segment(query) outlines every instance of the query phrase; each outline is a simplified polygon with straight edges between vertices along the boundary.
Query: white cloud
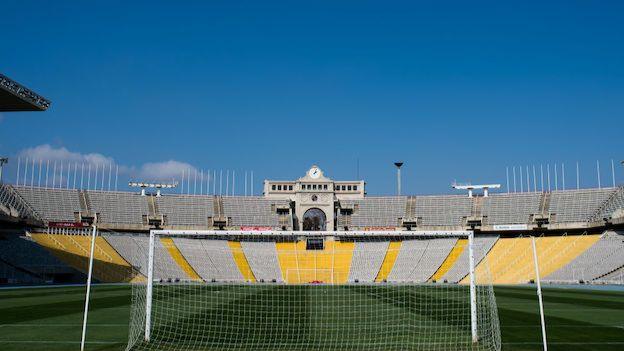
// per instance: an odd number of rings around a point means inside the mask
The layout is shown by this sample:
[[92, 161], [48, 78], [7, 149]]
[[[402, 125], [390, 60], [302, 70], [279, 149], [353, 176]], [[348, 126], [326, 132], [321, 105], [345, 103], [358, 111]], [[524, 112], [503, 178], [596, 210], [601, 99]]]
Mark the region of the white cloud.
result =
[[38, 160], [63, 161], [75, 162], [100, 165], [101, 164], [115, 164], [114, 159], [98, 153], [91, 153], [85, 154], [69, 151], [66, 147], [55, 148], [46, 143], [35, 147], [24, 149], [17, 155], [22, 158], [26, 158]]
[[24, 149], [17, 154], [24, 161], [25, 157], [30, 160], [57, 161], [71, 163], [99, 165], [117, 165], [119, 168], [119, 173], [128, 176], [130, 179], [138, 181], [169, 181], [173, 179], [180, 179], [183, 174], [199, 172], [197, 168], [188, 163], [174, 160], [145, 163], [139, 166], [116, 164], [113, 158], [99, 153], [91, 153], [85, 154], [69, 150], [64, 147], [60, 147], [56, 148], [48, 144], [41, 145]]
[[135, 175], [143, 180], [168, 180], [180, 178], [183, 173], [188, 174], [188, 172], [195, 172], [198, 170], [190, 164], [174, 160], [169, 160], [162, 162], [146, 163], [141, 166], [135, 174]]

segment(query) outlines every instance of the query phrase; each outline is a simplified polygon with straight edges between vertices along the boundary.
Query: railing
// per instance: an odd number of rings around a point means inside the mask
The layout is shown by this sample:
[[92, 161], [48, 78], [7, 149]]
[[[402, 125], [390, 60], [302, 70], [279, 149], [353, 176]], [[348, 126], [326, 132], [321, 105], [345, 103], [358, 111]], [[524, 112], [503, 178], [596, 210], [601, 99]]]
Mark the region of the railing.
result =
[[30, 218], [41, 221], [41, 218], [35, 210], [9, 185], [0, 183], [0, 203], [7, 207], [9, 210], [12, 208], [18, 212], [18, 217], [23, 218]]

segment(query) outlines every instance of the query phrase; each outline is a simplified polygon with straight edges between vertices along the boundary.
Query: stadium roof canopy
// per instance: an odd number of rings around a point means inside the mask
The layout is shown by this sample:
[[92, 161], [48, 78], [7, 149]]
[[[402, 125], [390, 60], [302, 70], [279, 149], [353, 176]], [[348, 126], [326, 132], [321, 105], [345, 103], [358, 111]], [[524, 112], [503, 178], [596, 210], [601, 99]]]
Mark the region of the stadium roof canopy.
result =
[[50, 104], [50, 101], [41, 96], [18, 83], [5, 76], [0, 73], [0, 112], [21, 111], [46, 111]]

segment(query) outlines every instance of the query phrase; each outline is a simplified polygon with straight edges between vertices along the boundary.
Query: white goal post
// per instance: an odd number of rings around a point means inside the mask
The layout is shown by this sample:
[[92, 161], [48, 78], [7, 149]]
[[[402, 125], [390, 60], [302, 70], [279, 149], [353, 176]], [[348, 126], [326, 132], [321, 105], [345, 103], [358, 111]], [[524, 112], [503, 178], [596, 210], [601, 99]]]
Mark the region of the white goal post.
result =
[[[138, 250], [132, 267], [146, 278], [133, 284], [132, 312], [128, 350], [222, 350], [234, 348], [248, 350], [326, 349], [333, 350], [355, 349], [372, 350], [404, 349], [409, 350], [500, 350], [500, 331], [494, 292], [487, 276], [475, 277], [475, 266], [484, 263], [486, 256], [471, 231], [227, 231], [151, 230], [148, 238], [134, 236], [131, 240], [146, 251]], [[488, 274], [489, 269], [479, 269], [480, 274]], [[458, 283], [468, 277], [468, 285]]]

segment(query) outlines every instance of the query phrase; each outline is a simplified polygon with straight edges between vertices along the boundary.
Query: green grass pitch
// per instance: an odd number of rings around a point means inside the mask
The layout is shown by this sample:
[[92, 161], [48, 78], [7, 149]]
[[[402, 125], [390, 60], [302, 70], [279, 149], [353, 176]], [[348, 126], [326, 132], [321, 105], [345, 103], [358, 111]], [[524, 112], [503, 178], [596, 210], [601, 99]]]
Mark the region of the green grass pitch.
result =
[[[45, 288], [0, 289], [0, 350], [79, 350], [84, 294], [84, 287], [53, 287]], [[615, 291], [576, 289], [544, 288], [544, 298], [550, 350], [624, 350], [624, 291]], [[124, 350], [127, 339], [130, 302], [130, 286], [100, 285], [93, 288], [87, 340], [87, 350]], [[526, 287], [495, 287], [499, 312], [503, 350], [541, 350], [541, 337], [537, 301], [534, 288]]]

